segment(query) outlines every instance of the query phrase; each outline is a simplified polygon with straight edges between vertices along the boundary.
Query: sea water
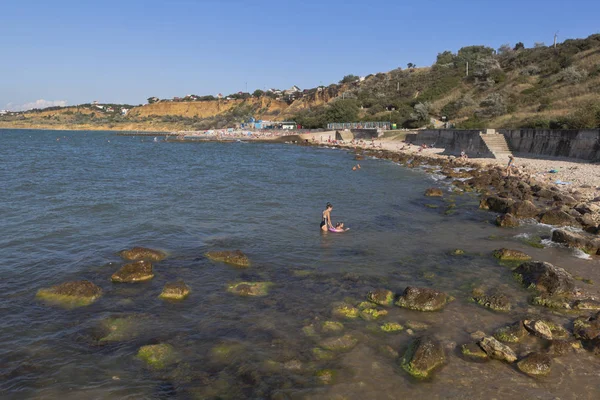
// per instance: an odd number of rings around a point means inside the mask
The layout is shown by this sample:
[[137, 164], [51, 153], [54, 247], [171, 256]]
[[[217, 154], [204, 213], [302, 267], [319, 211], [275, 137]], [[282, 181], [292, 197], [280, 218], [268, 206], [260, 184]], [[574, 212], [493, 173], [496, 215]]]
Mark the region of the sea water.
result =
[[[282, 144], [242, 143], [182, 143], [103, 132], [0, 130], [0, 249], [0, 390], [3, 398], [77, 399], [170, 398], [386, 399], [409, 398], [599, 398], [600, 359], [588, 353], [566, 356], [554, 363], [551, 374], [542, 380], [533, 380], [509, 365], [495, 361], [483, 365], [462, 360], [457, 349], [472, 340], [468, 334], [478, 330], [488, 333], [526, 316], [548, 317], [568, 327], [572, 318], [527, 304], [528, 292], [513, 279], [510, 268], [494, 261], [491, 251], [503, 247], [521, 250], [540, 260], [549, 261], [594, 282], [600, 282], [598, 259], [581, 259], [563, 247], [531, 247], [529, 238], [548, 239], [551, 228], [535, 225], [507, 230], [492, 225], [494, 214], [479, 210], [476, 195], [453, 193], [446, 181], [432, 179], [426, 172], [375, 159], [361, 161], [361, 170], [353, 171], [354, 155], [344, 151]], [[441, 312], [423, 313], [391, 307], [381, 321], [344, 320], [344, 331], [359, 340], [356, 347], [329, 360], [316, 359], [313, 352], [320, 338], [306, 333], [332, 318], [331, 307], [337, 302], [359, 303], [371, 289], [387, 288], [400, 294], [408, 285], [437, 288], [457, 298]], [[398, 364], [410, 341], [422, 334], [435, 334], [447, 348], [447, 365], [427, 381], [414, 381]], [[109, 277], [124, 263], [116, 253], [136, 245], [166, 250], [170, 257], [154, 265], [155, 279], [139, 284], [112, 284]], [[103, 288], [104, 296], [90, 306], [67, 310], [35, 300], [36, 291], [65, 281], [88, 279]], [[152, 370], [135, 356], [142, 345], [170, 343], [177, 352], [177, 360], [162, 370]], [[469, 301], [472, 289], [480, 287], [499, 289], [513, 300], [512, 312], [494, 313]], [[122, 341], [103, 342], [102, 321], [115, 316], [135, 316], [136, 334]], [[272, 281], [270, 293], [262, 298], [239, 297], [225, 291], [228, 283], [243, 281]], [[239, 250], [249, 255], [252, 265], [247, 270], [211, 261], [203, 255], [209, 250]], [[188, 299], [170, 303], [157, 298], [165, 283], [182, 279], [192, 290]], [[318, 228], [326, 202], [333, 203], [332, 221], [343, 221], [351, 230], [343, 234], [322, 234]], [[428, 330], [387, 334], [379, 330], [380, 323], [418, 321], [429, 325]], [[445, 188], [444, 198], [425, 198], [422, 193], [431, 185]], [[520, 356], [541, 345], [529, 341], [518, 348]], [[327, 383], [318, 377], [323, 370], [331, 371], [333, 379]], [[589, 292], [598, 294], [597, 285], [583, 284]], [[461, 257], [450, 254], [456, 248], [466, 251]]]

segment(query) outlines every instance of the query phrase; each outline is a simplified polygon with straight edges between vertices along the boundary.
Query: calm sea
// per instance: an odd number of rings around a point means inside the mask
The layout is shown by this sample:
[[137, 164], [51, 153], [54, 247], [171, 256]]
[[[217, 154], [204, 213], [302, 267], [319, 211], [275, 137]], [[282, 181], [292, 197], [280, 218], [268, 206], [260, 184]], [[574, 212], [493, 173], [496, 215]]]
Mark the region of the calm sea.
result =
[[[533, 224], [509, 231], [491, 225], [494, 215], [477, 209], [477, 197], [452, 193], [449, 186], [421, 170], [406, 169], [391, 162], [374, 159], [361, 160], [361, 170], [353, 171], [354, 155], [344, 151], [279, 144], [239, 143], [176, 143], [104, 132], [31, 131], [0, 130], [0, 316], [0, 391], [2, 398], [77, 399], [201, 398], [238, 399], [249, 398], [308, 399], [486, 398], [512, 396], [523, 398], [599, 398], [600, 359], [588, 354], [562, 358], [545, 381], [534, 381], [504, 363], [473, 364], [460, 358], [452, 347], [469, 341], [469, 333], [478, 330], [489, 332], [526, 315], [548, 316], [568, 327], [568, 318], [527, 305], [527, 293], [511, 277], [510, 269], [495, 262], [489, 253], [500, 246], [520, 249], [539, 259], [561, 265], [578, 275], [600, 282], [598, 261], [581, 259], [568, 249], [553, 247], [538, 249], [526, 245], [527, 238], [550, 236], [550, 228]], [[457, 299], [440, 313], [417, 313], [393, 307], [380, 322], [346, 321], [344, 330], [360, 340], [355, 348], [330, 360], [316, 360], [312, 350], [319, 342], [302, 328], [331, 319], [331, 305], [338, 301], [359, 302], [374, 288], [383, 287], [400, 292], [408, 285], [433, 287], [450, 293]], [[427, 382], [414, 382], [399, 366], [389, 350], [401, 353], [418, 333], [383, 334], [379, 323], [421, 321], [448, 346], [448, 365]], [[112, 284], [109, 276], [123, 264], [116, 252], [137, 245], [166, 250], [170, 257], [155, 265], [155, 279], [141, 284]], [[70, 280], [89, 279], [104, 289], [104, 296], [91, 306], [68, 310], [36, 301], [36, 290]], [[471, 290], [480, 285], [501, 290], [513, 299], [514, 311], [507, 314], [493, 313], [468, 301]], [[142, 345], [169, 342], [177, 351], [177, 361], [163, 370], [150, 370], [135, 356]], [[120, 316], [135, 318], [135, 333], [122, 340], [108, 343], [98, 340], [105, 335], [103, 321]], [[242, 280], [274, 282], [268, 297], [240, 298], [226, 292], [226, 284]], [[245, 270], [209, 261], [202, 255], [208, 250], [241, 250], [249, 256], [253, 266]], [[157, 297], [166, 282], [183, 279], [193, 292], [182, 302], [165, 302]], [[343, 221], [351, 230], [343, 234], [321, 234], [318, 227], [326, 202], [334, 204], [333, 221]], [[424, 198], [423, 191], [434, 185], [447, 191], [443, 199]], [[334, 381], [325, 386], [317, 375], [324, 369], [333, 371]], [[532, 342], [521, 345], [521, 353], [540, 345]], [[449, 255], [455, 247], [467, 251], [464, 256]], [[224, 357], [216, 349], [228, 348]]]

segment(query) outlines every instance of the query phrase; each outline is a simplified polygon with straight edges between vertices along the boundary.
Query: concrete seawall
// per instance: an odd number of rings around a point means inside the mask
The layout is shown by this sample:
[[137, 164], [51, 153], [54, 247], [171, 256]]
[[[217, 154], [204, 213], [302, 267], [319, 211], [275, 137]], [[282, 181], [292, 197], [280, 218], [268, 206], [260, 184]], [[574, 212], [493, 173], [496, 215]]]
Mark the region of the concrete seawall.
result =
[[438, 130], [424, 130], [414, 134], [407, 134], [406, 141], [412, 144], [419, 145], [425, 144], [437, 148], [445, 148], [444, 154], [453, 155], [459, 155], [463, 151], [470, 157], [493, 157], [493, 154], [490, 152], [480, 136], [481, 130], [449, 130], [442, 129]]

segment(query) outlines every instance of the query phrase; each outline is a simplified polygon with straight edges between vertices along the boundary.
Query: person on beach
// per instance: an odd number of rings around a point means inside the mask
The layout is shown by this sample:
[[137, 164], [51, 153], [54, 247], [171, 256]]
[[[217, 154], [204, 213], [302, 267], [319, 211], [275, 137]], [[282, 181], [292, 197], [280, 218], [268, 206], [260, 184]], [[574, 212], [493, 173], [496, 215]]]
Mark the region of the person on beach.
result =
[[320, 229], [325, 232], [326, 232], [330, 229], [335, 229], [331, 221], [331, 212], [333, 208], [332, 204], [328, 202], [326, 205], [326, 209], [322, 212], [322, 220], [320, 225]]
[[509, 177], [511, 176], [512, 170], [515, 166], [514, 163], [514, 158], [511, 154], [511, 156], [509, 156], [509, 159], [506, 170], [506, 176]]

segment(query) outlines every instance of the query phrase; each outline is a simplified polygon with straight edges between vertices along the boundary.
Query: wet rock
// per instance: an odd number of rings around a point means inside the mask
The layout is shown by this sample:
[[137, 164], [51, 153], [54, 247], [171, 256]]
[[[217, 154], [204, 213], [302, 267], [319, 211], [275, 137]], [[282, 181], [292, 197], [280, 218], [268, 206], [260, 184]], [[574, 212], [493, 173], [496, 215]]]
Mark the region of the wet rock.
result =
[[419, 331], [426, 330], [430, 328], [430, 325], [426, 323], [418, 321], [411, 320], [407, 320], [405, 324], [407, 328], [417, 331]]
[[173, 346], [166, 344], [158, 344], [154, 345], [141, 346], [138, 352], [137, 357], [145, 362], [151, 369], [162, 369], [176, 361], [175, 353]]
[[550, 328], [544, 321], [540, 320], [525, 320], [524, 323], [525, 328], [530, 332], [539, 337], [548, 340], [553, 340], [553, 335]]
[[206, 257], [214, 261], [222, 262], [233, 265], [239, 267], [246, 268], [250, 266], [250, 262], [248, 257], [244, 253], [239, 250], [234, 251], [212, 251], [205, 254]]
[[517, 357], [513, 350], [509, 347], [501, 343], [493, 337], [487, 336], [478, 343], [481, 348], [487, 353], [490, 358], [492, 358], [511, 363], [516, 361]]
[[507, 211], [511, 214], [518, 218], [532, 218], [537, 216], [540, 212], [538, 208], [530, 201], [524, 200], [526, 201], [518, 201], [509, 207]]
[[527, 287], [534, 287], [540, 292], [552, 296], [556, 295], [567, 296], [571, 296], [575, 288], [573, 277], [564, 269], [553, 265], [547, 262], [533, 261], [535, 262], [527, 262], [522, 264], [514, 270], [515, 275], [519, 277], [523, 284]]
[[144, 260], [140, 260], [132, 263], [127, 264], [122, 267], [116, 272], [111, 276], [111, 281], [119, 283], [133, 283], [146, 281], [152, 279], [154, 276], [153, 269], [153, 265], [148, 261]]
[[445, 351], [441, 343], [437, 340], [430, 336], [424, 336], [414, 340], [409, 347], [402, 358], [401, 365], [408, 373], [417, 378], [429, 378], [435, 369], [443, 365], [446, 361]]
[[552, 234], [552, 241], [559, 243], [563, 243], [570, 247], [578, 248], [590, 254], [600, 254], [600, 238], [596, 237], [596, 236], [573, 232], [562, 229], [555, 229]]
[[520, 251], [511, 249], [501, 248], [493, 252], [493, 256], [498, 259], [502, 261], [527, 261], [531, 259], [531, 257], [525, 253]]
[[531, 304], [545, 307], [553, 309], [558, 309], [571, 310], [571, 300], [569, 297], [559, 296], [550, 296], [546, 294], [540, 294], [542, 295], [532, 296], [531, 299]]
[[546, 375], [550, 372], [552, 360], [551, 357], [546, 354], [535, 352], [530, 354], [525, 358], [521, 360], [517, 363], [517, 366], [521, 371], [530, 376], [537, 377]]
[[404, 329], [404, 328], [401, 324], [394, 322], [389, 322], [381, 325], [380, 328], [382, 331], [390, 333], [393, 332], [398, 332]]
[[581, 299], [583, 300], [578, 300], [574, 302], [572, 308], [576, 310], [590, 310], [595, 311], [600, 310], [600, 302], [595, 300], [587, 299]]
[[496, 225], [500, 226], [501, 227], [518, 227], [520, 224], [518, 219], [511, 214], [501, 214], [503, 215], [499, 215], [496, 219]]
[[497, 196], [490, 196], [482, 198], [479, 208], [496, 212], [501, 213], [506, 213], [510, 207], [514, 204], [514, 200], [508, 198], [504, 198]]
[[408, 286], [405, 290], [401, 296], [400, 296], [395, 304], [401, 307], [421, 311], [436, 311], [442, 309], [451, 299], [447, 294], [430, 288], [419, 288]]
[[472, 294], [472, 299], [478, 304], [484, 307], [497, 311], [506, 312], [511, 310], [511, 304], [509, 298], [505, 295], [501, 293], [497, 292], [490, 295], [486, 295], [483, 290], [479, 289], [475, 289]]
[[550, 344], [546, 350], [547, 354], [552, 357], [557, 357], [565, 355], [573, 352], [576, 350], [581, 348], [581, 344], [579, 341], [571, 340], [553, 340]]
[[377, 319], [382, 316], [384, 316], [388, 314], [388, 310], [379, 310], [372, 308], [368, 308], [359, 311], [359, 316], [363, 319], [369, 321]]
[[460, 255], [464, 255], [465, 253], [465, 251], [461, 249], [455, 249], [451, 251], [451, 255], [459, 256]]
[[441, 189], [437, 188], [428, 188], [425, 192], [425, 196], [430, 197], [442, 197], [443, 195], [443, 193]]
[[179, 300], [183, 299], [189, 295], [190, 291], [189, 287], [182, 281], [179, 281], [171, 283], [167, 283], [164, 287], [159, 297], [164, 299], [168, 299]]
[[340, 337], [332, 337], [324, 339], [319, 342], [320, 347], [326, 350], [337, 352], [343, 351], [347, 351], [353, 348], [359, 341], [351, 335], [347, 334]]
[[573, 332], [576, 338], [584, 340], [592, 340], [600, 337], [600, 312], [594, 316], [590, 317], [580, 317], [574, 320], [573, 325]]
[[474, 343], [469, 343], [461, 345], [461, 354], [466, 358], [475, 361], [484, 361], [488, 360], [488, 356], [486, 352], [482, 350], [483, 349]]
[[266, 296], [270, 287], [272, 286], [272, 282], [240, 282], [238, 283], [231, 284], [227, 286], [227, 291], [241, 296], [248, 296], [255, 297]]
[[367, 297], [368, 300], [376, 304], [386, 306], [392, 305], [394, 298], [394, 294], [392, 291], [384, 289], [377, 289], [369, 293]]
[[579, 225], [576, 219], [567, 213], [563, 211], [559, 210], [549, 210], [541, 215], [540, 220], [541, 223], [558, 226], [569, 226], [578, 227]]
[[350, 319], [356, 319], [359, 315], [359, 310], [351, 305], [344, 303], [334, 304], [332, 311], [332, 315], [336, 317]]
[[320, 383], [324, 385], [329, 385], [333, 384], [335, 377], [335, 371], [328, 369], [324, 369], [316, 372], [315, 376]]
[[144, 315], [133, 314], [131, 315], [120, 315], [107, 318], [101, 321], [100, 328], [103, 332], [103, 336], [99, 340], [99, 342], [115, 342], [129, 340], [138, 335], [141, 323], [148, 317]]
[[86, 280], [79, 281], [73, 281], [67, 282], [48, 288], [38, 290], [36, 297], [49, 303], [71, 308], [89, 305], [102, 296], [102, 289], [98, 286], [91, 282]]
[[321, 328], [322, 332], [327, 333], [339, 332], [343, 330], [345, 326], [341, 323], [336, 321], [324, 321], [322, 324]]
[[377, 305], [369, 301], [365, 301], [358, 303], [356, 306], [359, 310], [372, 309], [377, 307]]
[[245, 350], [245, 346], [239, 342], [231, 341], [219, 343], [212, 347], [209, 353], [210, 359], [212, 362], [220, 364], [231, 364], [235, 359], [239, 357], [243, 354]]
[[524, 326], [523, 321], [518, 321], [514, 323], [500, 328], [494, 333], [494, 337], [500, 341], [507, 343], [518, 343], [528, 335], [528, 332]]
[[334, 352], [322, 349], [318, 347], [316, 347], [311, 350], [313, 355], [316, 360], [321, 360], [319, 361], [325, 360], [329, 360], [333, 359], [337, 356]]
[[163, 260], [167, 255], [165, 252], [148, 248], [140, 247], [133, 247], [132, 249], [120, 251], [119, 254], [123, 259], [132, 261], [141, 260], [153, 261], [158, 262]]

